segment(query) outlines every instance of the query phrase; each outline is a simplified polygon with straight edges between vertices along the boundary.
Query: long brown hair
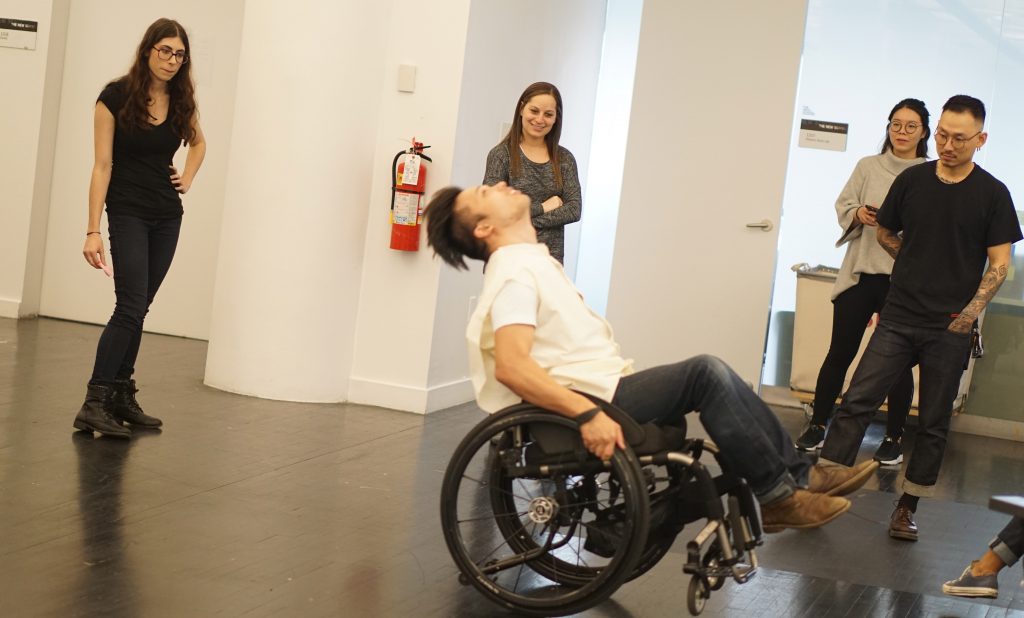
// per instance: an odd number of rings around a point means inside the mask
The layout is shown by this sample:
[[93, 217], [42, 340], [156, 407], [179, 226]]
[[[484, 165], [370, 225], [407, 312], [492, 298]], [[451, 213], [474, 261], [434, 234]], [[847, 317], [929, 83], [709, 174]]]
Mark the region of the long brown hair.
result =
[[560, 167], [559, 142], [562, 125], [563, 107], [560, 92], [554, 85], [546, 82], [536, 82], [527, 87], [517, 101], [511, 127], [508, 134], [502, 141], [508, 148], [510, 159], [510, 179], [520, 176], [522, 167], [520, 145], [522, 138], [522, 119], [521, 112], [523, 108], [534, 96], [547, 94], [552, 96], [556, 103], [556, 120], [551, 129], [545, 137], [545, 141], [557, 188], [562, 189], [563, 181]]
[[[190, 59], [190, 43], [184, 27], [175, 20], [161, 18], [152, 23], [146, 31], [137, 49], [134, 61], [128, 73], [114, 82], [123, 84], [126, 100], [119, 113], [118, 119], [127, 127], [138, 129], [149, 129], [151, 116], [148, 109], [150, 101], [149, 88], [153, 78], [148, 65], [149, 55], [155, 52], [154, 47], [161, 39], [177, 37], [184, 42], [186, 58]], [[192, 63], [188, 61], [181, 65], [173, 78], [168, 82], [169, 104], [168, 117], [176, 134], [189, 145], [195, 138], [194, 122], [197, 111], [194, 93], [194, 84], [190, 71]]]

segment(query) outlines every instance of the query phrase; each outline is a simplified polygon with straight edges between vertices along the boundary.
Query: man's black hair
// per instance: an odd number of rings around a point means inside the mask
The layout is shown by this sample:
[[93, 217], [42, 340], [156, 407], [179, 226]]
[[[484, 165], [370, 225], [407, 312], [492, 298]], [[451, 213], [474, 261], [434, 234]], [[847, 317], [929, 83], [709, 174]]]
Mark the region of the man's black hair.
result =
[[986, 116], [986, 111], [983, 102], [976, 98], [966, 95], [953, 95], [943, 106], [943, 111], [950, 111], [956, 113], [968, 112], [977, 120], [984, 124]]
[[456, 200], [462, 189], [451, 185], [436, 192], [424, 211], [426, 221], [428, 245], [433, 249], [435, 254], [448, 264], [457, 269], [468, 269], [465, 258], [487, 261], [487, 248], [485, 243], [474, 236], [474, 229], [480, 218], [457, 212]]

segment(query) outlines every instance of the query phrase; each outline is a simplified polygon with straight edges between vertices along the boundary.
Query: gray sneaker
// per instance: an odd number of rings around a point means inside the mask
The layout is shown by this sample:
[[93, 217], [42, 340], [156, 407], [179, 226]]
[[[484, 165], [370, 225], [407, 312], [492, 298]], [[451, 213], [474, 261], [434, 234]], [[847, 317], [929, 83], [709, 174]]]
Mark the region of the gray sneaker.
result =
[[968, 597], [979, 597], [998, 598], [998, 587], [997, 574], [991, 574], [976, 576], [972, 575], [971, 570], [975, 562], [972, 562], [963, 572], [958, 579], [950, 581], [944, 583], [942, 588], [944, 593], [951, 596]]

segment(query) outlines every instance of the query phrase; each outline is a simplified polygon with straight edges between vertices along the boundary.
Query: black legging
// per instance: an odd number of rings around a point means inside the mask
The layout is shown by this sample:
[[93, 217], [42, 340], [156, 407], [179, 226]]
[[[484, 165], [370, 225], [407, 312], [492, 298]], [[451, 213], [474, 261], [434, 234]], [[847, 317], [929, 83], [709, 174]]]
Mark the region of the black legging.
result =
[[[858, 284], [844, 291], [833, 302], [833, 323], [830, 348], [819, 372], [815, 390], [814, 410], [811, 423], [824, 426], [830, 418], [837, 398], [841, 391], [846, 374], [859, 348], [866, 327], [872, 315], [882, 309], [889, 289], [889, 275], [879, 274], [861, 274]], [[895, 439], [901, 437], [913, 398], [914, 386], [912, 371], [908, 366], [904, 374], [899, 378], [888, 394], [887, 435]]]
[[143, 322], [151, 304], [171, 264], [175, 251], [181, 224], [181, 218], [149, 220], [129, 215], [112, 215], [108, 214], [110, 251], [113, 267], [116, 301], [115, 310], [100, 338], [91, 383], [107, 384], [133, 376], [142, 335]]

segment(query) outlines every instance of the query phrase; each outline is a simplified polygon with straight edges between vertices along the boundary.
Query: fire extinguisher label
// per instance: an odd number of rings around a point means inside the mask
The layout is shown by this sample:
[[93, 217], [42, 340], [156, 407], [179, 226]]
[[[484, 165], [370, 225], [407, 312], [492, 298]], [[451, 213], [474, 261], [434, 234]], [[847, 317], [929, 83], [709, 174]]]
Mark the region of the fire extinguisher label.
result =
[[398, 191], [395, 193], [394, 206], [392, 216], [392, 223], [398, 225], [404, 225], [415, 226], [418, 222], [420, 195]]
[[405, 163], [400, 184], [416, 186], [419, 181], [419, 177], [421, 162], [421, 156], [414, 154], [407, 154], [405, 158]]

